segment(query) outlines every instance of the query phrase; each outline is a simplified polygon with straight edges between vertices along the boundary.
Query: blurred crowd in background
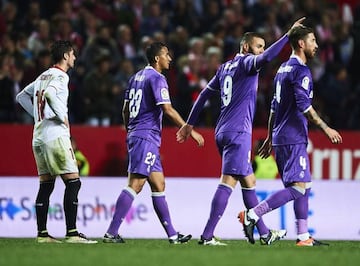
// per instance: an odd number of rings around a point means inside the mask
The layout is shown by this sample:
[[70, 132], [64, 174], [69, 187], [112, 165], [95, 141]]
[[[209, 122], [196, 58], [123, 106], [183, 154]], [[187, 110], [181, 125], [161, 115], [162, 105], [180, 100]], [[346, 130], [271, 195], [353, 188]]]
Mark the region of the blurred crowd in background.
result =
[[[268, 46], [284, 34], [295, 20], [303, 16], [307, 17], [305, 24], [314, 28], [319, 46], [317, 57], [310, 64], [314, 81], [314, 107], [332, 127], [339, 129], [360, 129], [360, 73], [358, 69], [360, 61], [360, 4], [350, 0], [167, 0], [60, 0], [56, 1], [42, 0], [0, 0], [0, 123], [32, 124], [32, 118], [24, 112], [15, 101], [15, 95], [25, 86], [51, 65], [49, 47], [54, 40], [67, 39], [72, 41], [77, 53], [76, 66], [69, 72], [70, 78], [69, 114], [71, 123], [98, 126], [122, 125], [121, 112], [125, 88], [129, 77], [147, 64], [144, 50], [151, 41], [161, 41], [168, 45], [173, 59], [171, 69], [164, 73], [168, 80], [173, 105], [185, 119], [196, 97], [215, 73], [219, 65], [239, 52], [239, 42], [244, 32], [253, 31], [262, 33]], [[273, 78], [279, 65], [290, 56], [290, 47], [286, 47], [278, 58], [265, 67], [260, 73], [257, 108], [254, 127], [266, 127], [268, 114], [273, 93]], [[215, 124], [219, 110], [219, 96], [207, 102], [198, 126], [211, 127]]]

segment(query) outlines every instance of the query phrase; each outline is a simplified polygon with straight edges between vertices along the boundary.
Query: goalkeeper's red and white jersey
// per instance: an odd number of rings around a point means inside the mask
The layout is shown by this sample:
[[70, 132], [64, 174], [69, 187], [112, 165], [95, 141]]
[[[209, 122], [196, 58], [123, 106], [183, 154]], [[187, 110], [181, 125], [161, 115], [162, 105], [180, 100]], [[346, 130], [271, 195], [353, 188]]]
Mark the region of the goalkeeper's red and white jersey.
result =
[[[34, 119], [33, 144], [34, 146], [51, 141], [61, 136], [70, 136], [70, 131], [63, 122], [65, 117], [68, 118], [68, 107], [67, 107], [69, 92], [68, 88], [69, 78], [66, 72], [56, 67], [52, 67], [45, 71], [34, 81], [24, 88], [24, 90], [28, 95], [32, 95], [33, 99], [33, 115]], [[49, 102], [49, 97], [45, 97], [45, 93], [49, 93], [53, 96], [50, 98], [52, 102], [50, 107]]]

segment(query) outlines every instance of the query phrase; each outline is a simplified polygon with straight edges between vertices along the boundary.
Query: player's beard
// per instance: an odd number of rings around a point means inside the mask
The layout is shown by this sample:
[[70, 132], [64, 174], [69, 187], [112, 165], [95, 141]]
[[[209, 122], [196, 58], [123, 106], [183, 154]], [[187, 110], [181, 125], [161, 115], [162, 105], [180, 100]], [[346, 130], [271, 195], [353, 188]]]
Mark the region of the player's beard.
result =
[[255, 55], [254, 51], [250, 45], [248, 47], [248, 53], [254, 54]]
[[305, 57], [309, 60], [314, 58], [316, 54], [317, 50], [318, 49], [311, 50], [309, 49], [304, 51]]

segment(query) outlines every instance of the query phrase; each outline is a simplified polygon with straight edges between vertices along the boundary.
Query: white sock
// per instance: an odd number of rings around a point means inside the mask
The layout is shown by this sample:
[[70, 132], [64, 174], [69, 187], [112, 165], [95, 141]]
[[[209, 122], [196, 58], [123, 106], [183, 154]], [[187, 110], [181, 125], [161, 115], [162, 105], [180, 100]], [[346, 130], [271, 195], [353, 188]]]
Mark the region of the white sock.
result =
[[307, 231], [306, 233], [298, 234], [297, 237], [300, 241], [304, 241], [310, 238], [310, 235]]
[[169, 238], [169, 239], [174, 240], [176, 240], [178, 236], [177, 234], [175, 235], [174, 235], [170, 237]]
[[249, 219], [250, 218], [255, 220], [256, 223], [259, 219], [259, 218], [255, 212], [254, 209], [250, 209], [248, 212]]

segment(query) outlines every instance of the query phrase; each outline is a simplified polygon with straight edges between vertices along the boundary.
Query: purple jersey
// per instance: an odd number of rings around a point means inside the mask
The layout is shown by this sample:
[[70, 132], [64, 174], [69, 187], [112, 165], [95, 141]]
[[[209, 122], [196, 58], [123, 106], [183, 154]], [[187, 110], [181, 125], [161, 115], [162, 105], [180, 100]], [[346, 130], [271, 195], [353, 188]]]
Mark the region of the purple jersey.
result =
[[274, 113], [273, 140], [273, 145], [282, 145], [307, 143], [308, 139], [308, 123], [304, 113], [308, 111], [311, 106], [311, 103], [313, 95], [313, 86], [311, 73], [309, 68], [298, 56], [292, 55], [289, 60], [281, 65], [274, 79], [275, 92], [272, 102], [271, 108]]
[[259, 71], [261, 67], [278, 55], [281, 50], [288, 40], [287, 35], [284, 35], [261, 54], [257, 55], [251, 53], [245, 54], [237, 54], [233, 59], [226, 62], [220, 66], [215, 75], [209, 82], [205, 89], [201, 92], [190, 113], [187, 123], [194, 125], [201, 111], [201, 109], [209, 97], [216, 92], [220, 92], [221, 102], [221, 110], [215, 130], [216, 134], [224, 132], [244, 132], [252, 135], [252, 126], [255, 110], [258, 83]]
[[151, 66], [147, 66], [130, 78], [128, 87], [125, 92], [125, 100], [129, 102], [129, 113], [128, 136], [135, 136], [150, 140], [160, 147], [161, 135], [163, 111], [160, 105], [163, 104], [171, 104], [166, 78], [162, 74], [158, 72]]
[[258, 81], [258, 70], [255, 66], [255, 62], [256, 56], [252, 54], [242, 55], [244, 54], [237, 54], [232, 60], [228, 61], [220, 66], [215, 76], [210, 81], [208, 85], [209, 89], [219, 91], [221, 95], [221, 110], [215, 131], [217, 133], [227, 132], [231, 131], [236, 132], [246, 132], [250, 134], [252, 133], [252, 125], [255, 109]]

